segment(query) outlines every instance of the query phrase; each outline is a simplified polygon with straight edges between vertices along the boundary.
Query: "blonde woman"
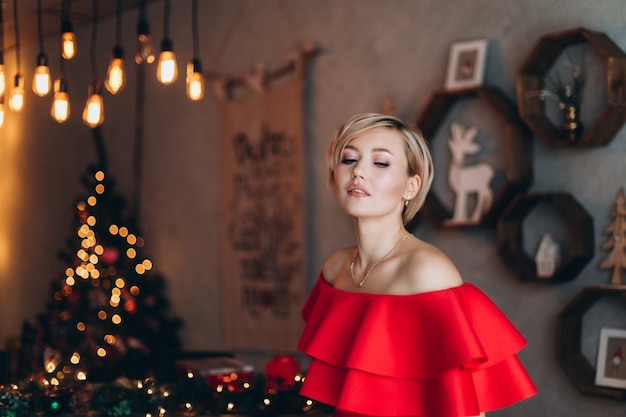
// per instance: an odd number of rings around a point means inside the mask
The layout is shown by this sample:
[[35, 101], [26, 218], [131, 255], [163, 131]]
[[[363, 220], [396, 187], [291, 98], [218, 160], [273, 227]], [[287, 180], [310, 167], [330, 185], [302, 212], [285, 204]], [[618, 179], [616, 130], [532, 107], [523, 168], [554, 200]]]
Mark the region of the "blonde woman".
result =
[[460, 274], [448, 257], [435, 247], [413, 236], [405, 227], [423, 205], [433, 179], [432, 159], [426, 142], [420, 133], [394, 117], [370, 113], [354, 115], [335, 133], [327, 153], [328, 184], [342, 209], [353, 218], [356, 246], [337, 250], [326, 262], [303, 310], [306, 326], [297, 348], [312, 358], [300, 394], [335, 407], [334, 417], [383, 416], [422, 416], [439, 417], [476, 416], [488, 411], [504, 407], [535, 394], [536, 389], [516, 355], [527, 342], [493, 303], [474, 285], [463, 282]]

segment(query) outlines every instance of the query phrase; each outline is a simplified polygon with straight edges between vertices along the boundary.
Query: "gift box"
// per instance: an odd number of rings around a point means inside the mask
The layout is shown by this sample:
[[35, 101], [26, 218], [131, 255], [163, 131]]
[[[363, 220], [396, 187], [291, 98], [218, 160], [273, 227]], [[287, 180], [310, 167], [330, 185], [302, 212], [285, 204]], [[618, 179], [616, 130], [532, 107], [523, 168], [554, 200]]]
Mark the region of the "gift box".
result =
[[273, 390], [284, 390], [294, 385], [296, 376], [300, 373], [300, 365], [296, 358], [290, 355], [277, 355], [279, 356], [274, 356], [270, 362], [266, 363], [265, 371], [266, 377], [266, 391], [269, 392]]
[[253, 382], [255, 374], [255, 370], [253, 366], [233, 357], [213, 357], [209, 358], [184, 359], [176, 361], [176, 367], [179, 378], [190, 378], [195, 376], [199, 376], [207, 380], [208, 385], [214, 388], [221, 386], [230, 391], [241, 391], [245, 382]]

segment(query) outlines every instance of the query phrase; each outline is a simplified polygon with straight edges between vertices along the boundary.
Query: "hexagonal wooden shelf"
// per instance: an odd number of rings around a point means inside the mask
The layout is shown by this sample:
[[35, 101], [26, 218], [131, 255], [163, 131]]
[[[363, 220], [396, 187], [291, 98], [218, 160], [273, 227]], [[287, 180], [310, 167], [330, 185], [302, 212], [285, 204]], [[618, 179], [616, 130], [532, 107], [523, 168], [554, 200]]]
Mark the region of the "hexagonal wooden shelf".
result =
[[[478, 224], [472, 224], [468, 226], [495, 226], [498, 216], [514, 196], [525, 191], [533, 182], [533, 155], [532, 134], [519, 118], [513, 103], [497, 87], [478, 87], [469, 89], [436, 92], [432, 94], [424, 108], [418, 116], [415, 123], [419, 127], [426, 138], [432, 140], [447, 115], [459, 100], [471, 98], [478, 98], [488, 105], [494, 115], [504, 124], [505, 138], [504, 136], [505, 184], [498, 190], [494, 190], [494, 197], [491, 207], [483, 216]], [[444, 221], [452, 217], [452, 213], [441, 201], [437, 194], [437, 190], [431, 188], [424, 205], [424, 213], [434, 224], [443, 225]]]
[[619, 400], [626, 400], [626, 389], [606, 387], [595, 385], [595, 369], [583, 354], [581, 349], [583, 320], [583, 316], [594, 304], [604, 297], [617, 297], [626, 302], [626, 286], [601, 285], [601, 286], [583, 288], [558, 315], [557, 356], [558, 362], [581, 393]]
[[[567, 193], [531, 193], [517, 196], [506, 209], [498, 220], [497, 231], [497, 241], [498, 253], [507, 266], [524, 281], [559, 282], [573, 280], [594, 255], [594, 240], [593, 219], [577, 200]], [[566, 227], [567, 245], [567, 256], [562, 259], [553, 275], [549, 278], [538, 278], [536, 261], [528, 255], [524, 249], [524, 242], [523, 221], [532, 210], [541, 203], [548, 203], [563, 219]]]
[[[595, 146], [608, 144], [619, 131], [626, 121], [626, 54], [609, 38], [605, 34], [582, 28], [569, 30], [550, 34], [541, 37], [516, 74], [517, 105], [520, 117], [543, 143], [552, 147], [575, 146]], [[536, 95], [530, 95], [526, 93], [539, 91], [544, 88], [544, 78], [562, 52], [569, 47], [588, 42], [606, 60], [607, 76], [607, 101], [603, 110], [590, 127], [584, 131], [582, 137], [574, 141], [567, 139], [563, 132], [551, 122], [545, 113], [544, 102]]]

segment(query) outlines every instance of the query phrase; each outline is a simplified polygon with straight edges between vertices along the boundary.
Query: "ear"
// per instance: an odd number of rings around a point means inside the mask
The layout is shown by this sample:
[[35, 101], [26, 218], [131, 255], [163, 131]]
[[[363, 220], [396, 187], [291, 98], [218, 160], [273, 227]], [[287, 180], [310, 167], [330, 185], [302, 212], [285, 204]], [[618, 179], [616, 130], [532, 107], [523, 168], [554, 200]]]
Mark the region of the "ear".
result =
[[407, 178], [407, 186], [405, 192], [404, 198], [407, 200], [411, 200], [415, 197], [419, 190], [421, 186], [422, 182], [420, 175], [415, 175]]

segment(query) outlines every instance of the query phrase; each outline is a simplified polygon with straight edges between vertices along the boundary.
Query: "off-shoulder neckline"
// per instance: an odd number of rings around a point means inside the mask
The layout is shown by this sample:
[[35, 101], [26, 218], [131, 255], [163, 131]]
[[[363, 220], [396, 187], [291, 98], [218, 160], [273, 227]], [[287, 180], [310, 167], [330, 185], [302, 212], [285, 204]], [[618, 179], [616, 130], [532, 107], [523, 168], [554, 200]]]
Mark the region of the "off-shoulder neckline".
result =
[[409, 294], [385, 294], [365, 292], [354, 292], [336, 288], [329, 282], [327, 281], [322, 272], [320, 272], [318, 280], [327, 288], [340, 293], [358, 296], [383, 297], [417, 297], [426, 295], [431, 294], [435, 294], [455, 290], [466, 287], [472, 287], [473, 285], [467, 282], [463, 282], [457, 286], [441, 289]]

